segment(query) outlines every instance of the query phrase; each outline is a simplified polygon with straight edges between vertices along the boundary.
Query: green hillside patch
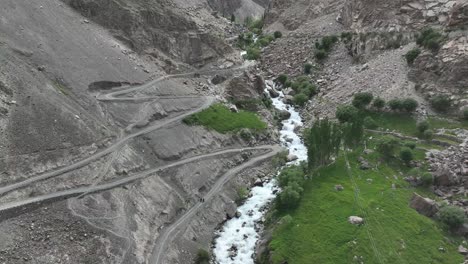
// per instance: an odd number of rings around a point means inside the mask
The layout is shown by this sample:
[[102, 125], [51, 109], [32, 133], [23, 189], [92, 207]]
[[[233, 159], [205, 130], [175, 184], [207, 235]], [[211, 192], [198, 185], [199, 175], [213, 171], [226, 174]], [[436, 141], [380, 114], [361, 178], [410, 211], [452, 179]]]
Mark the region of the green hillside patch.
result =
[[248, 111], [241, 110], [237, 113], [231, 111], [225, 106], [221, 104], [215, 104], [200, 112], [192, 115], [184, 119], [183, 122], [189, 125], [201, 125], [221, 133], [236, 132], [245, 128], [259, 132], [265, 130], [267, 126], [256, 114]]
[[[396, 159], [388, 163], [381, 162], [377, 152], [363, 156], [376, 167], [368, 171], [360, 170], [357, 159], [362, 151], [357, 151], [340, 156], [335, 164], [321, 169], [304, 186], [304, 195], [298, 208], [287, 212], [293, 220], [275, 229], [270, 246], [273, 263], [305, 264], [314, 263], [326, 264], [370, 263], [461, 263], [464, 259], [456, 250], [458, 244], [449, 242], [444, 232], [436, 222], [419, 214], [408, 205], [413, 192], [420, 191], [409, 186], [403, 179], [404, 172], [409, 169]], [[347, 222], [349, 216], [364, 217], [365, 224], [358, 227]], [[344, 191], [335, 191], [335, 185], [343, 185]], [[351, 169], [346, 168], [346, 157], [349, 161]], [[392, 188], [393, 183], [397, 188]]]

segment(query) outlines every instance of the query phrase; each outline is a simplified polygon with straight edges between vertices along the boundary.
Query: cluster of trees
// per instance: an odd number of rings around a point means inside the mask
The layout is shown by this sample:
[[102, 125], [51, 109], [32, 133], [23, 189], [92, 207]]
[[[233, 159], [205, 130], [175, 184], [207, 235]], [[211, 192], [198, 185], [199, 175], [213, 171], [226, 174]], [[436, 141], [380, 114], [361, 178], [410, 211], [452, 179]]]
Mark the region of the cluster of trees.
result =
[[290, 80], [287, 75], [281, 73], [276, 80], [277, 82], [281, 84], [286, 88], [291, 88], [294, 92], [293, 104], [299, 106], [304, 106], [307, 101], [317, 94], [317, 88], [310, 80], [307, 76], [302, 76], [298, 77], [294, 80]]
[[398, 140], [394, 137], [388, 136], [383, 136], [377, 143], [377, 150], [382, 156], [386, 161], [394, 157], [396, 152], [399, 150], [399, 157], [408, 167], [414, 158], [414, 150], [417, 145], [413, 142], [407, 142], [403, 144]]
[[379, 97], [374, 97], [371, 93], [367, 92], [361, 92], [354, 95], [351, 105], [345, 105], [338, 107], [336, 114], [337, 119], [341, 122], [345, 122], [353, 118], [358, 115], [360, 110], [368, 109], [371, 107], [376, 110], [380, 111], [387, 105], [391, 110], [396, 111], [402, 111], [410, 113], [415, 111], [419, 105], [417, 101], [412, 98], [398, 99], [393, 99], [387, 102], [383, 99]]
[[[277, 31], [272, 34], [263, 34], [263, 27], [264, 23], [262, 18], [255, 20], [248, 18], [244, 21], [246, 25], [250, 32], [240, 34], [238, 37], [238, 46], [247, 52], [245, 58], [249, 60], [256, 60], [260, 58], [261, 48], [269, 45], [273, 41], [278, 38], [282, 38], [282, 32]], [[253, 40], [255, 35], [257, 36], [257, 41]]]
[[300, 165], [298, 166], [294, 166], [288, 167], [282, 170], [278, 177], [278, 184], [282, 189], [282, 191], [276, 200], [278, 208], [283, 210], [296, 208], [298, 205], [303, 193], [303, 189], [302, 187], [305, 181], [305, 175], [306, 171], [304, 166]]
[[423, 120], [423, 121], [418, 122], [416, 126], [418, 131], [419, 137], [427, 139], [431, 139], [432, 138], [434, 133], [432, 129], [430, 129], [430, 125], [428, 121], [427, 120]]

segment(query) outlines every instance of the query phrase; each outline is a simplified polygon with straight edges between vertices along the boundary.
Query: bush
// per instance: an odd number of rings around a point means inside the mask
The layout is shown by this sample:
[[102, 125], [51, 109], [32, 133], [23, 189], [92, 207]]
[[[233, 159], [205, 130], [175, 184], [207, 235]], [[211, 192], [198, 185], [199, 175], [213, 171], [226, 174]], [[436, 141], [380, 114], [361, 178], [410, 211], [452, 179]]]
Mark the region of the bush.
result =
[[249, 60], [256, 60], [260, 58], [260, 50], [257, 48], [253, 47], [249, 47], [247, 50], [247, 54], [245, 56], [246, 59]]
[[300, 106], [304, 106], [307, 102], [309, 99], [309, 97], [303, 93], [298, 93], [300, 94], [295, 95], [293, 101], [294, 104]]
[[415, 99], [409, 98], [402, 100], [401, 105], [402, 109], [406, 111], [407, 112], [414, 112], [417, 108], [419, 104], [418, 103]]
[[393, 156], [395, 151], [399, 144], [399, 142], [394, 137], [384, 136], [377, 142], [377, 151], [382, 154], [385, 159], [389, 158]]
[[367, 92], [363, 92], [361, 93], [357, 93], [355, 94], [352, 102], [353, 106], [354, 106], [359, 109], [362, 109], [366, 107], [372, 102], [373, 96], [371, 93]]
[[406, 60], [409, 65], [412, 65], [417, 57], [420, 55], [421, 51], [419, 48], [415, 48], [411, 50], [405, 55]]
[[285, 74], [281, 74], [277, 77], [276, 81], [282, 84], [283, 86], [288, 80], [288, 76]]
[[430, 140], [428, 139], [432, 139], [434, 132], [432, 130], [428, 129], [429, 130], [424, 131], [423, 136], [424, 138]]
[[405, 164], [409, 165], [410, 163], [414, 158], [414, 157], [413, 153], [411, 149], [407, 147], [405, 147], [400, 150], [400, 158]]
[[378, 126], [376, 122], [372, 117], [368, 116], [365, 118], [364, 119], [364, 127], [368, 129], [376, 129]]
[[432, 107], [436, 110], [440, 112], [444, 112], [448, 111], [451, 107], [451, 101], [449, 97], [445, 95], [438, 95], [434, 97], [433, 97], [430, 102]]
[[316, 59], [320, 61], [324, 60], [327, 56], [327, 52], [323, 50], [320, 49], [314, 52], [316, 53], [314, 54]]
[[304, 73], [306, 74], [310, 74], [312, 69], [313, 65], [309, 63], [306, 63], [304, 66]]
[[428, 122], [429, 121], [424, 120], [419, 122], [418, 122], [416, 126], [418, 131], [421, 133], [423, 133], [427, 130], [428, 130], [430, 126]]
[[199, 249], [196, 256], [195, 261], [196, 264], [209, 264], [210, 260], [210, 256], [209, 252], [203, 249]]
[[421, 180], [424, 186], [429, 186], [433, 184], [433, 177], [431, 173], [430, 172], [426, 172], [421, 175]]
[[349, 122], [356, 119], [358, 115], [358, 109], [351, 105], [341, 105], [343, 106], [339, 106], [336, 111], [336, 118], [342, 123]]
[[468, 120], [468, 108], [467, 108], [463, 110], [462, 111], [462, 117], [464, 120]]
[[281, 38], [282, 36], [282, 32], [278, 31], [275, 31], [274, 34], [275, 39]]
[[386, 103], [385, 100], [379, 97], [378, 97], [374, 99], [373, 103], [373, 107], [375, 107], [375, 108], [380, 110], [380, 109], [384, 108]]
[[444, 205], [440, 210], [439, 213], [439, 219], [450, 228], [453, 229], [460, 227], [465, 221], [465, 215], [464, 211], [460, 208], [453, 206]]
[[414, 150], [416, 147], [416, 143], [412, 141], [408, 141], [404, 143], [404, 146], [410, 149]]
[[423, 30], [417, 39], [417, 44], [422, 46], [435, 52], [439, 50], [442, 42], [444, 41], [444, 36], [439, 32], [434, 29], [430, 28], [428, 28]]
[[296, 208], [299, 204], [301, 198], [301, 194], [303, 191], [302, 187], [301, 187], [296, 183], [292, 183], [284, 188], [282, 192], [280, 193], [279, 198], [280, 203], [282, 208], [289, 209]]
[[403, 108], [403, 104], [401, 100], [397, 99], [393, 99], [389, 101], [388, 104], [391, 110], [395, 111], [400, 110]]

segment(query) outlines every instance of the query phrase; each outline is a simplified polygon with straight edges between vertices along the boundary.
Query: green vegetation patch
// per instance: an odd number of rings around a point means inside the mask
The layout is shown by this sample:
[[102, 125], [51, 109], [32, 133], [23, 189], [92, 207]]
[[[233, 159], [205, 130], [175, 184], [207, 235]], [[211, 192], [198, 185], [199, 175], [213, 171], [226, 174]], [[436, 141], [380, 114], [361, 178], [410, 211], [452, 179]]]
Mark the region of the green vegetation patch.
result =
[[204, 110], [198, 113], [192, 115], [184, 119], [183, 122], [189, 125], [201, 125], [214, 130], [221, 133], [236, 132], [240, 130], [245, 128], [250, 129], [256, 131], [262, 131], [266, 129], [267, 125], [254, 113], [247, 111], [242, 110], [237, 113], [231, 111], [225, 106], [221, 104], [215, 104]]
[[[399, 175], [400, 171], [406, 169], [402, 163], [395, 166], [381, 163], [375, 169], [364, 171], [360, 170], [357, 161], [359, 151], [347, 155], [352, 169], [346, 170], [345, 156], [341, 155], [335, 164], [320, 169], [313, 178], [302, 186], [304, 189], [303, 196], [298, 207], [287, 212], [289, 221], [276, 228], [270, 245], [273, 263], [322, 263], [375, 263], [461, 263], [464, 257], [456, 252], [456, 245], [449, 243], [444, 236], [444, 232], [436, 222], [419, 214], [407, 205], [414, 191], [401, 177], [395, 179], [392, 175]], [[348, 223], [347, 218], [354, 215], [363, 217], [366, 224], [358, 226]], [[375, 152], [365, 158], [377, 164], [379, 154]], [[344, 191], [335, 191], [336, 184], [344, 187]], [[398, 187], [393, 190], [392, 184]], [[359, 257], [357, 262], [355, 256]]]

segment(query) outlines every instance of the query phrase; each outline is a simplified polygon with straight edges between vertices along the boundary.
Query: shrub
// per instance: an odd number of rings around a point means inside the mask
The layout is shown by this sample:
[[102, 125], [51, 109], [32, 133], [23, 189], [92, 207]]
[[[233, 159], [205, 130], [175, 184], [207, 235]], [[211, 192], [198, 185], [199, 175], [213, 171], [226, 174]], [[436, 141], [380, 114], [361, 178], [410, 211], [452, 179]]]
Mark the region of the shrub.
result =
[[339, 106], [336, 111], [336, 118], [342, 123], [351, 121], [355, 119], [358, 115], [358, 109], [351, 105], [341, 105], [343, 106]]
[[428, 129], [429, 130], [424, 131], [423, 136], [425, 139], [432, 139], [434, 132], [432, 130]]
[[430, 172], [426, 172], [421, 175], [421, 180], [424, 186], [429, 186], [433, 184], [433, 177], [431, 173]]
[[423, 121], [418, 122], [416, 126], [418, 131], [421, 133], [423, 133], [427, 130], [428, 130], [430, 126], [427, 120], [423, 120]]
[[413, 153], [411, 149], [407, 147], [405, 147], [400, 150], [400, 158], [405, 164], [409, 165], [410, 163], [414, 158], [414, 157]]
[[354, 106], [359, 109], [362, 109], [366, 107], [372, 102], [373, 96], [371, 93], [367, 92], [361, 92], [363, 93], [359, 93], [355, 94], [352, 102], [353, 106]]
[[195, 261], [196, 264], [209, 264], [210, 259], [210, 255], [209, 252], [203, 249], [199, 249], [196, 256]]
[[310, 74], [312, 69], [313, 65], [309, 63], [306, 63], [304, 66], [304, 73], [306, 74]]
[[416, 147], [416, 143], [412, 141], [408, 141], [404, 143], [404, 146], [410, 149], [414, 150]]
[[451, 107], [451, 101], [449, 97], [445, 95], [438, 95], [434, 97], [433, 97], [430, 102], [432, 107], [436, 110], [440, 112], [444, 112], [448, 111]]
[[460, 227], [465, 221], [465, 215], [464, 211], [460, 208], [453, 206], [444, 205], [440, 210], [438, 215], [440, 220], [450, 228], [453, 229]]
[[402, 101], [401, 104], [402, 109], [406, 111], [407, 112], [414, 112], [417, 108], [419, 104], [418, 103], [415, 99], [411, 98], [407, 98]]
[[341, 39], [346, 43], [352, 40], [353, 33], [351, 32], [342, 32], [341, 35]]
[[378, 126], [376, 122], [372, 117], [368, 116], [365, 118], [364, 119], [364, 127], [368, 129], [376, 129]]
[[468, 120], [468, 108], [464, 108], [466, 109], [462, 110], [462, 117], [464, 120]]
[[417, 39], [417, 44], [422, 46], [433, 51], [438, 51], [440, 48], [440, 46], [444, 39], [444, 36], [439, 32], [434, 29], [430, 28], [428, 28], [423, 30]]
[[257, 48], [253, 47], [249, 47], [247, 50], [247, 54], [245, 56], [246, 59], [249, 60], [256, 60], [260, 58], [260, 50]]
[[302, 187], [301, 187], [296, 183], [292, 183], [284, 188], [282, 192], [280, 193], [279, 198], [282, 208], [288, 208], [286, 209], [296, 208], [299, 204], [301, 198], [301, 194], [303, 191]]
[[316, 53], [314, 54], [316, 59], [320, 61], [324, 60], [327, 56], [327, 52], [323, 50], [320, 49], [314, 52]]
[[412, 65], [417, 57], [420, 55], [421, 51], [419, 48], [415, 48], [411, 50], [405, 55], [406, 60], [409, 65]]
[[249, 192], [246, 187], [240, 187], [237, 189], [237, 193], [236, 204], [239, 205], [241, 204], [248, 198]]
[[377, 151], [382, 154], [384, 158], [387, 158], [392, 157], [395, 151], [399, 144], [399, 143], [394, 137], [384, 136], [377, 142]]
[[384, 108], [386, 103], [385, 100], [379, 97], [378, 97], [374, 99], [373, 103], [373, 107], [375, 107], [375, 108], [380, 110], [380, 109]]
[[274, 37], [277, 39], [282, 37], [282, 32], [278, 31], [275, 31], [274, 33]]
[[397, 99], [393, 99], [389, 101], [388, 104], [391, 110], [395, 111], [400, 110], [403, 108], [403, 104], [401, 100]]
[[285, 74], [280, 74], [277, 78], [276, 80], [283, 85], [287, 82], [288, 78], [289, 77]]
[[295, 95], [293, 100], [294, 104], [300, 106], [304, 106], [307, 102], [309, 99], [310, 98], [306, 95], [302, 93], [298, 93], [300, 94]]

